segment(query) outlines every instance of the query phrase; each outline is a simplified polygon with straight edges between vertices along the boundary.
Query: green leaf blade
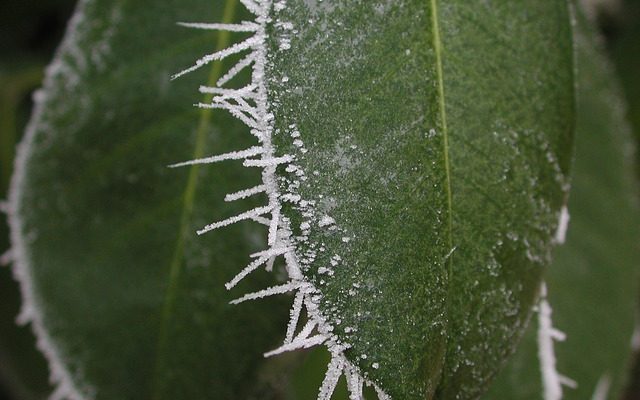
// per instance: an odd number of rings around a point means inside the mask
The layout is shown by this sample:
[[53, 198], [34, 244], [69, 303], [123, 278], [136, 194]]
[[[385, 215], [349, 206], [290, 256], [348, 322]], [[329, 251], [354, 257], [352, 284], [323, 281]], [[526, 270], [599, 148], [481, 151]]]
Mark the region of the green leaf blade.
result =
[[447, 370], [441, 392], [442, 398], [473, 398], [479, 396], [518, 340], [529, 318], [530, 308], [537, 296], [539, 280], [549, 261], [553, 238], [568, 189], [574, 112], [572, 46], [567, 3], [560, 1], [545, 1], [525, 5], [511, 2], [477, 5], [464, 2], [443, 4], [441, 11], [445, 90], [452, 176], [454, 245], [457, 249], [453, 256], [449, 296], [450, 339], [447, 360]]
[[[571, 217], [566, 243], [555, 250], [554, 261], [545, 278], [549, 291], [548, 299], [552, 308], [554, 325], [567, 335], [566, 341], [555, 343], [556, 371], [577, 382], [577, 388], [563, 388], [563, 399], [607, 398], [612, 399], [621, 398], [628, 377], [632, 352], [631, 344], [637, 318], [638, 264], [640, 257], [637, 241], [640, 234], [637, 182], [629, 149], [633, 148], [629, 125], [623, 114], [624, 107], [615, 76], [593, 28], [582, 14], [578, 12], [575, 36], [578, 74], [576, 144], [576, 153], [569, 209]], [[536, 338], [537, 322], [533, 321], [517, 352], [487, 394], [486, 399], [539, 399], [544, 389], [540, 374]]]
[[[416, 2], [385, 4], [333, 2], [315, 7], [300, 3], [285, 9], [283, 19], [293, 21], [303, 40], [291, 40], [291, 47], [276, 60], [275, 83], [280, 76], [288, 76], [287, 83], [272, 85], [282, 105], [274, 110], [278, 126], [285, 134], [276, 138], [281, 147], [297, 156], [310, 181], [301, 190], [303, 198], [316, 201], [318, 213], [335, 219], [338, 230], [322, 228], [312, 231], [309, 243], [323, 243], [328, 251], [319, 254], [309, 272], [311, 281], [323, 292], [321, 303], [339, 338], [352, 346], [345, 354], [394, 398], [429, 398], [435, 390], [444, 359], [446, 269], [444, 262], [450, 250], [448, 243], [446, 180], [442, 136], [428, 134], [438, 117], [437, 92], [431, 90], [435, 81], [435, 57], [426, 44], [431, 42], [428, 9]], [[291, 123], [296, 125], [310, 152], [300, 155], [287, 137], [286, 129]], [[289, 214], [296, 229], [303, 222], [292, 209]], [[328, 276], [318, 270], [322, 267], [331, 268], [336, 275]], [[337, 254], [342, 260], [333, 268], [331, 260]], [[394, 370], [394, 380], [380, 379]], [[429, 268], [417, 268], [416, 264], [433, 266]], [[319, 43], [311, 49], [307, 43]]]
[[[396, 399], [474, 397], [480, 393], [520, 335], [536, 295], [565, 196], [573, 110], [569, 24], [565, 2], [546, 0], [531, 5], [443, 3], [407, 0], [398, 3], [327, 0], [289, 3], [269, 26], [268, 82], [269, 106], [275, 117], [277, 153], [294, 153], [307, 178], [299, 192], [314, 203], [317, 225], [307, 236], [299, 209], [283, 202], [283, 213], [300, 239], [295, 250], [298, 259], [313, 258], [303, 269], [305, 282], [313, 285], [331, 350], [341, 353], [357, 373]], [[277, 362], [260, 363], [261, 353], [283, 336], [287, 298], [231, 307], [223, 285], [247, 262], [248, 254], [264, 249], [265, 230], [245, 222], [199, 237], [187, 233], [265, 203], [261, 195], [237, 205], [222, 202], [223, 194], [259, 184], [260, 173], [234, 165], [178, 171], [163, 166], [204, 154], [241, 150], [254, 144], [242, 123], [223, 112], [215, 113], [206, 135], [198, 134], [203, 112], [186, 111], [185, 105], [199, 101], [195, 88], [208, 80], [202, 70], [170, 85], [166, 79], [215, 45], [215, 36], [167, 27], [180, 20], [224, 21], [222, 10], [200, 0], [162, 4], [123, 2], [114, 5], [95, 0], [83, 3], [88, 16], [59, 56], [61, 70], [52, 73], [43, 104], [23, 153], [13, 199], [14, 231], [34, 281], [42, 321], [84, 397], [116, 398], [240, 398], [287, 389], [261, 388], [259, 371]], [[262, 275], [243, 282], [242, 289], [252, 291], [273, 285], [274, 279]], [[300, 132], [307, 153], [298, 148], [292, 126]], [[93, 53], [105, 37], [110, 51]], [[294, 24], [288, 37], [278, 20]], [[285, 180], [293, 175], [282, 166], [277, 175]], [[285, 192], [290, 180], [278, 186]]]
[[[294, 153], [310, 181], [303, 184], [302, 197], [320, 204], [320, 211], [335, 219], [340, 231], [312, 230], [309, 243], [321, 243], [329, 249], [326, 256], [318, 256], [310, 268], [310, 279], [321, 289], [323, 306], [341, 339], [353, 346], [346, 353], [351, 361], [394, 398], [431, 398], [440, 384], [436, 398], [473, 397], [481, 393], [523, 331], [544, 270], [567, 189], [573, 115], [571, 36], [566, 2], [547, 1], [525, 6], [500, 4], [497, 10], [486, 5], [408, 1], [398, 5], [335, 2], [299, 4], [282, 12], [294, 23], [299, 40], [291, 39], [291, 48], [274, 57], [275, 114], [282, 136], [277, 139], [286, 152]], [[301, 156], [287, 134], [289, 125], [294, 123], [309, 151]], [[335, 252], [345, 261], [328, 278], [320, 269]], [[295, 227], [302, 222], [293, 210], [288, 210]]]

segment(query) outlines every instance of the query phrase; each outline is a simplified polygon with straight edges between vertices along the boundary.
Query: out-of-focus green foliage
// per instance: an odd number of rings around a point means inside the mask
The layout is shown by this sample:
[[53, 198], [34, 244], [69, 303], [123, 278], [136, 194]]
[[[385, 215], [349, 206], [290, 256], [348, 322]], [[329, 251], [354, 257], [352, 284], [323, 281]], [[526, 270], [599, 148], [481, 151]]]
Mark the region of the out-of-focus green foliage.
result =
[[[0, 200], [5, 199], [12, 170], [15, 145], [21, 136], [31, 111], [31, 94], [40, 84], [44, 69], [60, 39], [74, 5], [75, 0], [40, 0], [36, 1], [4, 0], [0, 4]], [[14, 322], [20, 308], [20, 295], [17, 283], [13, 279], [10, 269], [0, 266], [0, 399], [23, 400], [38, 400], [46, 398], [50, 391], [47, 364], [35, 347], [35, 341], [29, 327], [20, 327]], [[4, 214], [0, 212], [0, 255], [8, 251], [8, 232]]]
[[[627, 115], [636, 140], [636, 147], [640, 146], [640, 0], [626, 0], [621, 4], [624, 5], [605, 21], [609, 49], [618, 74], [622, 89], [627, 101]], [[636, 354], [635, 363], [631, 376], [626, 400], [635, 400], [640, 399], [640, 354]], [[640, 153], [636, 151], [636, 169], [639, 180], [640, 178]]]

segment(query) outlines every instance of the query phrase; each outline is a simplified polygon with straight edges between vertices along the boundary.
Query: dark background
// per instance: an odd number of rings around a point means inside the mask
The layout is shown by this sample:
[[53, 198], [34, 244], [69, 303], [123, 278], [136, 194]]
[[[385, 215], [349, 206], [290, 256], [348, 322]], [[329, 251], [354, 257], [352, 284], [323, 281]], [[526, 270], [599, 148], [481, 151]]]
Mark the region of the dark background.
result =
[[[31, 95], [40, 85], [44, 70], [64, 32], [66, 23], [74, 8], [75, 0], [0, 0], [0, 199], [5, 199], [13, 162], [15, 144], [19, 141], [30, 114], [32, 104]], [[14, 320], [19, 311], [20, 301], [19, 289], [12, 278], [10, 268], [0, 265], [0, 400], [38, 400], [46, 398], [50, 391], [46, 362], [34, 347], [35, 341], [29, 328], [16, 326]], [[628, 116], [634, 127], [636, 138], [640, 138], [640, 0], [602, 1], [609, 5], [598, 8], [598, 22], [606, 44], [619, 75], [621, 84], [629, 105]], [[640, 357], [636, 364], [627, 400], [640, 400]], [[4, 214], [0, 214], [0, 255], [9, 248], [7, 227]]]

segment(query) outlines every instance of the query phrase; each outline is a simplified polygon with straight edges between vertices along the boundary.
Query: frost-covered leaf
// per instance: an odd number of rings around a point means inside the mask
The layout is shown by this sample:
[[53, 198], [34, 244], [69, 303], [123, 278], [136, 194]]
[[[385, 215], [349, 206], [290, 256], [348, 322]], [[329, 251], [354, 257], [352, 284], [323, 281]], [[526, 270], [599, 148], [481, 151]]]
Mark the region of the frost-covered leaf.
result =
[[[15, 145], [21, 131], [29, 118], [30, 106], [24, 102], [32, 90], [40, 84], [42, 77], [42, 67], [36, 65], [20, 68], [11, 67], [11, 62], [15, 62], [15, 50], [3, 48], [0, 52], [0, 200], [0, 254], [0, 292], [2, 300], [0, 304], [0, 399], [5, 393], [12, 398], [24, 400], [38, 400], [46, 398], [51, 389], [48, 383], [48, 367], [43, 357], [35, 347], [35, 339], [29, 328], [15, 324], [15, 319], [20, 309], [21, 300], [18, 284], [13, 278], [10, 268], [7, 267], [11, 259], [9, 240], [9, 232], [5, 214], [8, 185], [11, 176]], [[6, 23], [7, 18], [0, 12], [0, 24]], [[4, 38], [0, 39], [4, 45], [4, 39], [12, 40], [16, 38]]]
[[[437, 398], [472, 398], [480, 393], [520, 335], [537, 293], [540, 275], [546, 264], [566, 188], [573, 117], [571, 42], [566, 3], [560, 1], [514, 2], [408, 1], [391, 2], [349, 1], [288, 2], [277, 18], [292, 23], [292, 31], [277, 28], [272, 45], [274, 108], [279, 150], [296, 156], [295, 166], [280, 187], [313, 203], [290, 206], [284, 211], [303, 240], [297, 242], [298, 254], [312, 254], [306, 275], [322, 295], [318, 301], [337, 342], [348, 344], [347, 359], [395, 399], [430, 398], [439, 387]], [[327, 216], [336, 223], [322, 224]]]
[[[274, 112], [281, 135], [275, 138], [295, 159], [307, 177], [298, 190], [303, 199], [315, 202], [308, 242], [299, 243], [299, 253], [321, 248], [306, 273], [322, 294], [321, 307], [338, 340], [351, 345], [346, 357], [395, 399], [430, 398], [439, 386], [439, 398], [469, 398], [479, 394], [520, 333], [536, 295], [540, 274], [545, 265], [564, 193], [572, 125], [571, 49], [566, 4], [548, 0], [529, 4], [409, 1], [391, 2], [289, 2], [279, 18], [293, 22], [294, 33], [279, 33], [288, 48], [274, 55]], [[295, 228], [307, 221], [296, 214], [309, 208], [285, 209]], [[320, 226], [325, 215], [335, 220], [335, 225]], [[341, 261], [333, 267], [336, 254]]]
[[572, 188], [569, 204], [570, 222], [565, 244], [555, 251], [554, 260], [545, 279], [548, 285], [548, 301], [552, 308], [553, 325], [566, 334], [566, 341], [555, 343], [556, 371], [577, 382], [577, 388], [562, 388], [562, 396], [553, 387], [553, 380], [542, 379], [537, 339], [539, 327], [538, 315], [534, 315], [530, 329], [518, 349], [485, 398], [499, 400], [507, 398], [516, 400], [543, 399], [547, 400], [620, 399], [628, 376], [632, 349], [638, 349], [638, 334], [633, 332], [638, 310], [638, 272], [640, 265], [640, 218], [637, 182], [632, 165], [633, 144], [628, 123], [624, 117], [624, 107], [612, 69], [592, 28], [581, 16], [576, 27], [576, 39], [578, 78], [576, 152]]
[[[21, 155], [11, 201], [14, 243], [27, 302], [24, 316], [33, 320], [62, 383], [59, 393], [79, 391], [87, 398], [245, 398], [270, 396], [256, 389], [274, 381], [274, 368], [286, 369], [286, 352], [324, 344], [331, 352], [326, 375], [320, 384], [319, 399], [329, 400], [344, 375], [352, 399], [360, 399], [364, 384], [372, 385], [381, 399], [472, 398], [478, 396], [518, 339], [537, 296], [541, 273], [547, 263], [567, 189], [573, 115], [571, 38], [565, 1], [543, 0], [528, 3], [452, 1], [240, 0], [246, 11], [236, 1], [182, 0], [111, 3], [104, 0], [85, 0], [50, 74]], [[267, 366], [259, 366], [262, 352], [272, 357]], [[277, 293], [281, 298], [251, 302]], [[274, 268], [274, 278], [262, 272]], [[292, 304], [290, 314], [281, 305]]]
[[[197, 85], [222, 73], [221, 64], [183, 80], [180, 85], [170, 83], [170, 76], [203, 50], [226, 46], [235, 37], [196, 32], [177, 26], [175, 22], [198, 16], [212, 21], [242, 17], [243, 10], [234, 1], [220, 2], [193, 0], [120, 2], [98, 0], [81, 2], [64, 42], [48, 72], [44, 90], [37, 94], [37, 108], [21, 150], [12, 195], [13, 244], [25, 298], [23, 319], [33, 320], [43, 349], [52, 362], [54, 377], [59, 383], [58, 395], [104, 399], [237, 399], [259, 394], [267, 379], [261, 371], [274, 361], [265, 361], [261, 354], [277, 344], [288, 315], [283, 303], [275, 300], [251, 304], [240, 310], [227, 303], [234, 297], [223, 286], [264, 242], [261, 229], [249, 223], [198, 238], [196, 229], [214, 219], [234, 214], [253, 201], [242, 204], [224, 203], [223, 193], [238, 190], [259, 179], [258, 174], [231, 163], [218, 169], [170, 169], [166, 165], [202, 154], [241, 148], [251, 142], [242, 125], [223, 112], [202, 112], [190, 106], [198, 100]], [[272, 277], [255, 277], [242, 288], [252, 291], [267, 285]]]

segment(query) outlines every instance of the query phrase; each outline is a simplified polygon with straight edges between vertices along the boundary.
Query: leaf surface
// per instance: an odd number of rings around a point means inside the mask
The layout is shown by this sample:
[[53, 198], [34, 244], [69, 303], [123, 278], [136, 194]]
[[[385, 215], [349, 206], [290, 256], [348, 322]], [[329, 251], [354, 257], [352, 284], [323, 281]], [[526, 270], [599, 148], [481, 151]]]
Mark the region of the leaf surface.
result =
[[[567, 189], [573, 113], [571, 39], [566, 3], [558, 0], [540, 0], [529, 4], [420, 1], [372, 1], [312, 0], [290, 2], [274, 14], [269, 29], [267, 76], [270, 111], [274, 114], [274, 140], [278, 155], [292, 154], [305, 178], [279, 167], [279, 189], [284, 193], [300, 180], [295, 192], [312, 204], [313, 216], [303, 215], [296, 202], [281, 204], [297, 240], [295, 252], [336, 346], [344, 346], [345, 360], [394, 399], [471, 398], [478, 396], [520, 336], [535, 298]], [[242, 40], [242, 35], [200, 33], [174, 26], [175, 21], [229, 22], [251, 18], [233, 0], [213, 2], [198, 0], [156, 2], [84, 0], [52, 68], [20, 156], [12, 194], [13, 232], [28, 312], [45, 341], [56, 372], [84, 398], [233, 399], [279, 395], [262, 372], [285, 367], [278, 360], [263, 362], [261, 354], [283, 337], [289, 299], [270, 299], [231, 308], [224, 284], [247, 263], [248, 254], [264, 249], [265, 229], [247, 221], [197, 237], [194, 230], [264, 203], [262, 195], [237, 204], [223, 202], [224, 194], [259, 184], [259, 173], [235, 163], [175, 170], [164, 167], [171, 163], [250, 147], [253, 143], [246, 126], [226, 113], [190, 109], [188, 105], [198, 102], [197, 86], [215, 81], [224, 71], [219, 62], [170, 84], [167, 78], [204, 54]], [[278, 279], [259, 273], [241, 284], [249, 292], [279, 283]]]
[[[472, 398], [479, 395], [521, 334], [537, 294], [540, 276], [549, 260], [551, 244], [567, 188], [573, 114], [571, 40], [567, 6], [563, 1], [512, 2], [422, 1], [333, 1], [290, 2], [279, 17], [294, 24], [293, 34], [284, 37], [292, 47], [280, 50], [283, 39], [274, 39], [272, 63], [276, 140], [282, 151], [294, 155], [306, 178], [295, 191], [315, 205], [313, 218], [303, 217], [304, 207], [286, 209], [296, 233], [309, 238], [299, 244], [299, 253], [318, 252], [306, 273], [322, 294], [321, 306], [340, 342], [348, 343], [347, 357], [393, 398]], [[335, 226], [320, 226], [326, 215], [335, 220]], [[281, 187], [284, 192], [297, 180], [293, 175]], [[336, 255], [341, 258], [338, 266], [331, 264]]]
[[[638, 287], [640, 219], [637, 182], [630, 149], [634, 148], [629, 125], [624, 115], [624, 104], [611, 66], [606, 58], [594, 29], [583, 15], [577, 17], [576, 42], [578, 75], [576, 145], [574, 172], [569, 207], [571, 217], [566, 243], [555, 251], [554, 261], [545, 278], [548, 284], [548, 300], [553, 310], [553, 324], [567, 335], [566, 341], [555, 343], [556, 370], [577, 382], [577, 389], [563, 388], [563, 399], [619, 399], [629, 376], [632, 346], [638, 346], [634, 328], [638, 313]], [[542, 399], [544, 387], [541, 377], [537, 343], [538, 319], [536, 315], [524, 340], [485, 398], [490, 399]]]

